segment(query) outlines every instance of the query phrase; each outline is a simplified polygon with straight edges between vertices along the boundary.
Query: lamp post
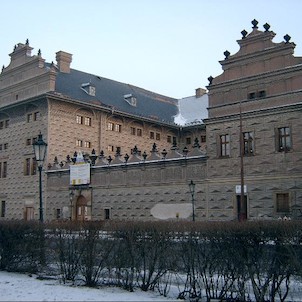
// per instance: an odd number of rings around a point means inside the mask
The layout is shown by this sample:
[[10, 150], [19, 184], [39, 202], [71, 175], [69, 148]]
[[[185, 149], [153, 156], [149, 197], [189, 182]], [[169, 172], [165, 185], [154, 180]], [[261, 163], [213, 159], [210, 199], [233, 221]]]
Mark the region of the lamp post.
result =
[[44, 142], [42, 136], [41, 131], [39, 135], [38, 134], [38, 138], [33, 144], [33, 148], [39, 172], [39, 207], [40, 205], [39, 212], [39, 218], [40, 222], [44, 222], [43, 215], [43, 210], [42, 191], [42, 170], [45, 158], [47, 147], [47, 143]]
[[239, 217], [239, 221], [242, 222], [246, 220], [247, 219], [246, 206], [245, 200], [244, 183], [244, 162], [243, 158], [244, 154], [244, 143], [242, 119], [242, 115], [241, 100], [239, 106], [239, 116], [240, 122], [239, 126], [240, 136], [240, 162], [240, 187], [241, 185], [240, 194], [240, 200]]
[[73, 210], [73, 199], [75, 194], [73, 190], [70, 190], [69, 196], [70, 200], [70, 222], [72, 219], [73, 213], [72, 208]]
[[192, 220], [195, 221], [195, 208], [194, 201], [195, 187], [195, 183], [191, 180], [189, 184], [189, 187], [192, 199]]

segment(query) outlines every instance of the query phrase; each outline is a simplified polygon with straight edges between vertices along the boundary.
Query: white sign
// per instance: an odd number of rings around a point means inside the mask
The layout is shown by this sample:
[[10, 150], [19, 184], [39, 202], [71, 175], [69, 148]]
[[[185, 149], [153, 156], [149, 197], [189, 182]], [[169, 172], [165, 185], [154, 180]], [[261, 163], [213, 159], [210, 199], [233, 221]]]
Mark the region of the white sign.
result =
[[[235, 189], [236, 193], [237, 194], [241, 194], [241, 185], [236, 185]], [[247, 193], [247, 187], [248, 186], [244, 185], [244, 193]]]
[[88, 163], [84, 163], [80, 164], [70, 165], [70, 185], [75, 185], [90, 184], [90, 164]]

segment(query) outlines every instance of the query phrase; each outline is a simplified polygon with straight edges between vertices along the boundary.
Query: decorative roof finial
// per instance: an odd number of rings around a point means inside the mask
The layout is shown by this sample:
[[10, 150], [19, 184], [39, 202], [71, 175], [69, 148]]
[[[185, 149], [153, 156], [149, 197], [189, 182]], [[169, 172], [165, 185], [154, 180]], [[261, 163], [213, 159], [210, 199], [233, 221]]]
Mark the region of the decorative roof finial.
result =
[[138, 154], [138, 150], [139, 151], [136, 145], [135, 145], [132, 151], [132, 154], [135, 154], [133, 155]]
[[242, 37], [243, 39], [247, 37], [246, 36], [248, 32], [244, 29], [244, 30], [241, 31]]
[[157, 147], [156, 143], [153, 143], [152, 150], [151, 152], [157, 152]]
[[284, 37], [284, 38], [286, 44], [289, 43], [289, 42], [291, 38], [291, 35], [290, 37], [287, 33]]
[[26, 39], [26, 45], [29, 45], [29, 39]]
[[38, 52], [38, 56], [41, 56], [41, 49], [39, 49]]
[[270, 28], [270, 25], [267, 23], [266, 22], [263, 26], [266, 32], [268, 32]]
[[199, 142], [198, 138], [195, 138], [193, 146], [193, 148], [200, 148]]
[[227, 49], [224, 53], [225, 57], [225, 59], [228, 59], [230, 55], [230, 53]]
[[258, 21], [255, 19], [251, 22], [253, 26], [253, 27], [251, 28], [256, 29], [258, 28], [257, 24], [258, 26]]
[[209, 78], [208, 76], [209, 85], [211, 85], [214, 78], [211, 76]]

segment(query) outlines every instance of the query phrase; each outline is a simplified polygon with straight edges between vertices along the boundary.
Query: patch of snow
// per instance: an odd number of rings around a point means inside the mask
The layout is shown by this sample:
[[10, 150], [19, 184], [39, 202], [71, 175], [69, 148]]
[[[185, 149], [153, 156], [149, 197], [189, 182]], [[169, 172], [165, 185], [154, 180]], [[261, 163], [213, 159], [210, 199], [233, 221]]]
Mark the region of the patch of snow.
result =
[[183, 98], [178, 100], [178, 113], [174, 118], [174, 122], [179, 125], [183, 126], [195, 123], [203, 124], [202, 120], [208, 118], [208, 94], [205, 94], [200, 97], [192, 96]]
[[139, 289], [133, 292], [129, 292], [125, 290], [115, 287], [106, 287], [92, 288], [81, 286], [74, 286], [60, 283], [59, 280], [52, 279], [46, 280], [39, 280], [36, 275], [29, 275], [0, 271], [0, 293], [1, 291], [0, 301], [163, 301], [171, 302], [173, 300], [164, 297], [155, 292], [144, 292]]

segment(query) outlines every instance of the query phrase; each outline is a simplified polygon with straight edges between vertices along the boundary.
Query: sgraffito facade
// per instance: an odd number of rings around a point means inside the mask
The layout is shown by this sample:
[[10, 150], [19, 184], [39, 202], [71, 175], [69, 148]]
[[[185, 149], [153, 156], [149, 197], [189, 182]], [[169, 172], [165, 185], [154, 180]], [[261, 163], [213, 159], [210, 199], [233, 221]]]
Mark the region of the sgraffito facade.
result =
[[[57, 53], [57, 64], [46, 63], [40, 52], [32, 57], [30, 43], [18, 44], [11, 55], [11, 64], [3, 68], [0, 77], [0, 179], [1, 219], [36, 219], [39, 211], [38, 202], [38, 179], [31, 145], [40, 131], [48, 144], [47, 167], [43, 178], [44, 208], [46, 220], [61, 219], [93, 220], [106, 219], [136, 219], [143, 220], [178, 219], [215, 220], [236, 220], [244, 207], [245, 217], [250, 220], [257, 219], [300, 218], [302, 207], [302, 139], [300, 134], [302, 127], [301, 117], [302, 101], [302, 58], [293, 56], [295, 45], [286, 34], [282, 43], [272, 42], [275, 34], [266, 23], [260, 31], [257, 20], [252, 20], [252, 32], [242, 31], [242, 38], [237, 41], [240, 48], [234, 56], [225, 50], [225, 59], [220, 62], [224, 73], [216, 77], [209, 77], [208, 93], [198, 88], [194, 97], [186, 99], [183, 103], [189, 107], [190, 103], [203, 97], [207, 102], [208, 117], [199, 122], [182, 125], [175, 124], [175, 116], [181, 119], [177, 100], [159, 95], [134, 86], [117, 82], [71, 69], [72, 55], [61, 51]], [[81, 151], [91, 163], [91, 184], [83, 186], [70, 185], [69, 167], [75, 151]], [[195, 184], [194, 197], [190, 192], [188, 184], [192, 180]]]

